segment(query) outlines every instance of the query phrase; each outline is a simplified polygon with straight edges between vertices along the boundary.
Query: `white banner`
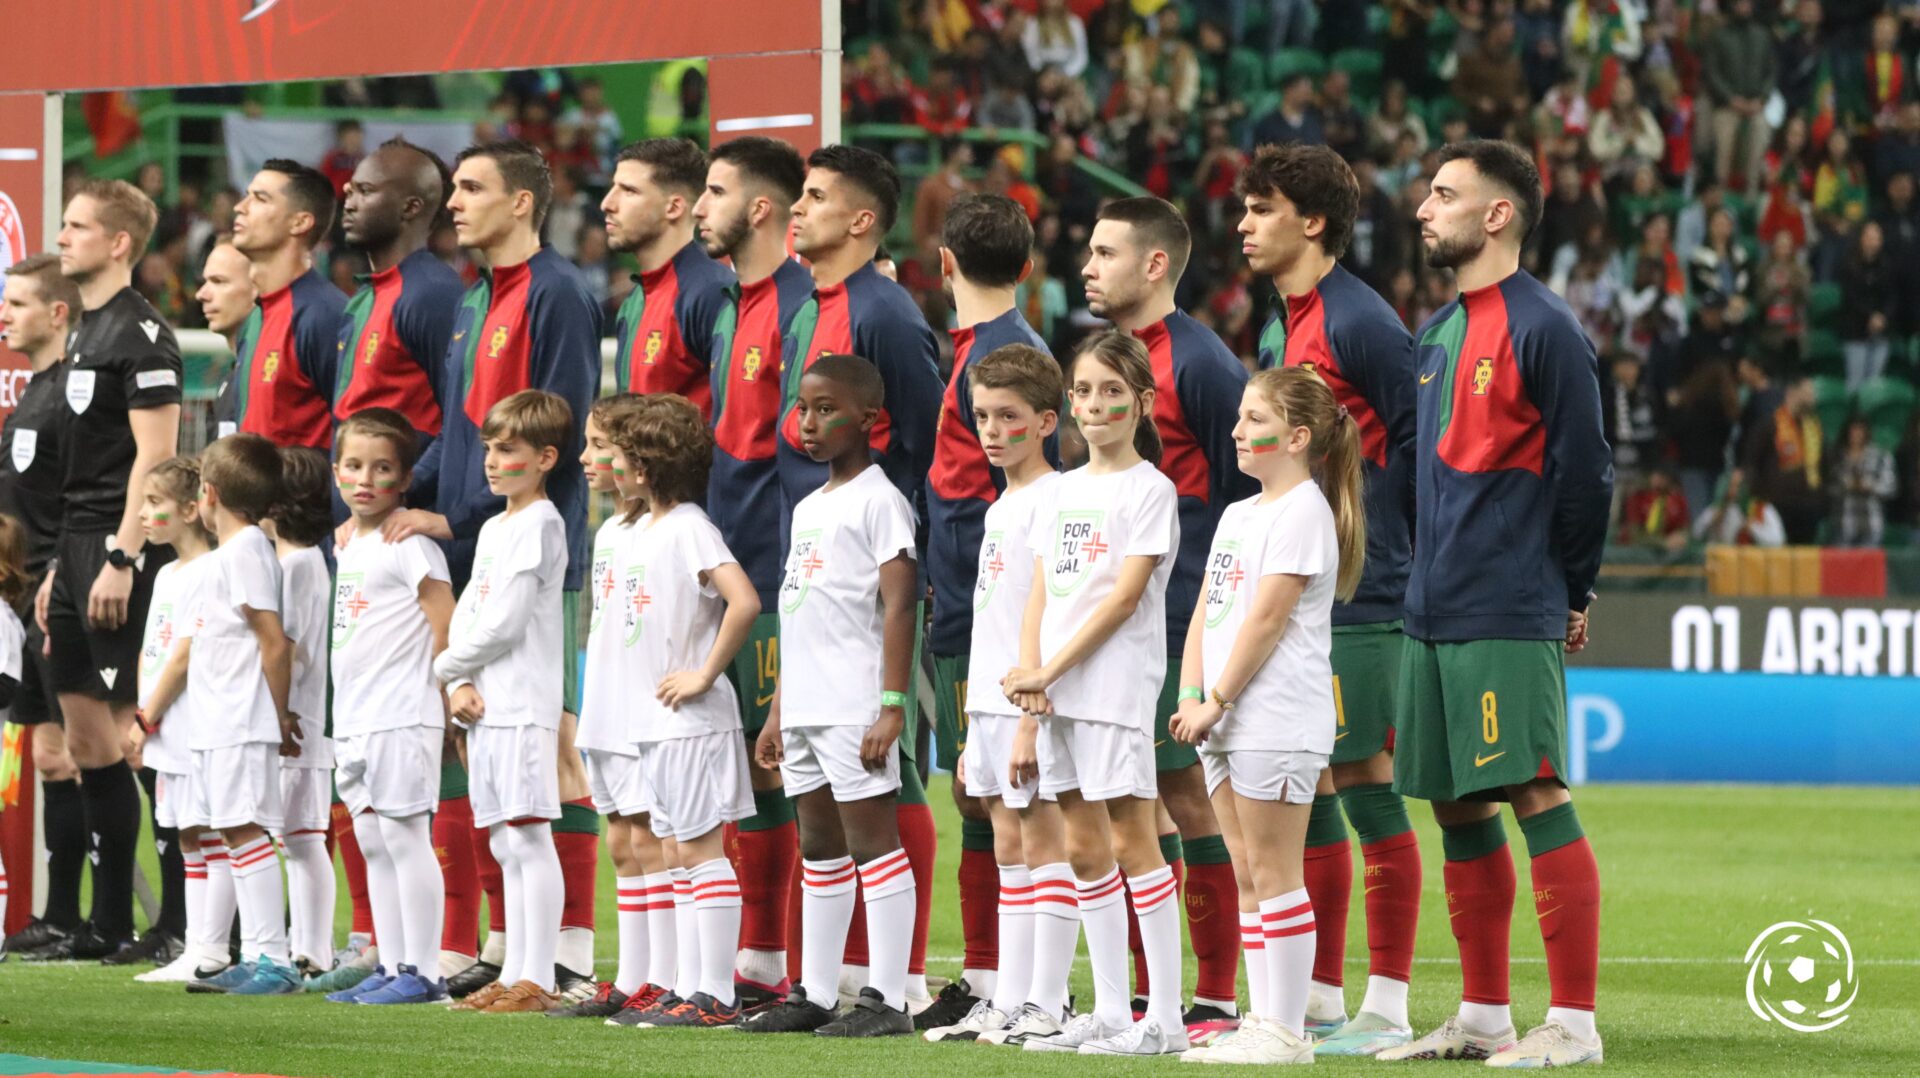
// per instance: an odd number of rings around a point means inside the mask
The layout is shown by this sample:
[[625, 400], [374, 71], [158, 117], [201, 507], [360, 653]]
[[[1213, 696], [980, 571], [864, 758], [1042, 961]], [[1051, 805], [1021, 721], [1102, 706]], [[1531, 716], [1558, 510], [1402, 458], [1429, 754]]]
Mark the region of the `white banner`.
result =
[[[335, 143], [335, 121], [253, 118], [237, 112], [227, 114], [222, 123], [231, 185], [241, 190], [267, 159], [286, 158], [316, 167]], [[455, 156], [473, 142], [472, 124], [466, 122], [423, 119], [403, 122], [369, 121], [364, 124], [365, 146], [369, 151], [394, 135], [403, 135], [407, 140], [434, 152], [451, 166]]]

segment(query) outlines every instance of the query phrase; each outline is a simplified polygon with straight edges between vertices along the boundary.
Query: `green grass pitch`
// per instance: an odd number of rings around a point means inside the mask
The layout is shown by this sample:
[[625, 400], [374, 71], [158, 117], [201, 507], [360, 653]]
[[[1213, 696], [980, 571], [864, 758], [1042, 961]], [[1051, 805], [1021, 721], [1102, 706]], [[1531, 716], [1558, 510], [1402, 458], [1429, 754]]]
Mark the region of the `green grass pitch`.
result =
[[[1610, 1072], [1631, 1075], [1920, 1074], [1920, 919], [1920, 800], [1908, 789], [1609, 786], [1578, 790], [1576, 800], [1602, 866], [1604, 894], [1599, 1020]], [[44, 967], [0, 964], [0, 1052], [169, 1067], [298, 1075], [701, 1075], [926, 1074], [945, 1068], [968, 1076], [1114, 1073], [1179, 1069], [1174, 1061], [1091, 1060], [923, 1042], [829, 1043], [811, 1037], [755, 1038], [727, 1031], [632, 1031], [558, 1020], [328, 1005], [315, 996], [255, 1000], [188, 996], [177, 987], [133, 985], [127, 972], [75, 965]], [[1743, 954], [1758, 932], [1777, 921], [1810, 916], [1833, 922], [1849, 936], [1858, 964], [1859, 994], [1844, 1025], [1823, 1034], [1799, 1035], [1755, 1018], [1745, 1002]], [[1460, 986], [1454, 944], [1446, 928], [1437, 835], [1422, 806], [1414, 805], [1427, 872], [1411, 1004], [1415, 1027], [1432, 1028], [1452, 1010]], [[942, 829], [928, 972], [956, 976], [961, 942], [954, 877], [959, 835], [943, 779], [930, 791]], [[1547, 986], [1537, 925], [1524, 898], [1514, 922], [1514, 1012], [1522, 1032], [1544, 1016]], [[1347, 970], [1348, 1010], [1357, 1007], [1365, 982], [1365, 936], [1356, 886]], [[614, 951], [611, 874], [602, 861], [599, 950], [605, 975]], [[1388, 1065], [1361, 1059], [1320, 1061], [1318, 1067], [1346, 1074]], [[1508, 817], [1524, 897], [1527, 887], [1525, 847]], [[1084, 957], [1076, 970], [1076, 992], [1090, 994]], [[1473, 1064], [1403, 1064], [1463, 1070]]]

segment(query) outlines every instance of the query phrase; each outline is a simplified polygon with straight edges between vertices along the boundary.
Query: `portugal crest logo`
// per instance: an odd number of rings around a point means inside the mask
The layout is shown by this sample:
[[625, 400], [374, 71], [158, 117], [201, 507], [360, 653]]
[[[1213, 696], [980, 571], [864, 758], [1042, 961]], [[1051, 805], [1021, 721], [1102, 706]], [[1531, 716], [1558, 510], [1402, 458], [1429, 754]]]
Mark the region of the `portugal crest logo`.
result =
[[381, 338], [378, 330], [374, 330], [368, 334], [363, 350], [363, 365], [371, 365], [378, 350]]
[[263, 364], [261, 380], [262, 384], [271, 383], [276, 375], [280, 356], [278, 350], [270, 350]]
[[1072, 594], [1082, 585], [1103, 556], [1109, 556], [1110, 548], [1103, 534], [1105, 510], [1075, 510], [1061, 513], [1058, 519], [1047, 586], [1052, 595], [1062, 597]]
[[651, 330], [648, 335], [644, 345], [643, 364], [648, 365], [654, 365], [663, 347], [663, 335], [661, 330]]
[[755, 381], [763, 363], [763, 357], [762, 348], [756, 344], [748, 348], [742, 362], [742, 380], [750, 382]]
[[1483, 357], [1475, 361], [1472, 385], [1472, 395], [1486, 396], [1493, 376], [1493, 361], [1491, 357]]
[[506, 325], [500, 325], [495, 328], [489, 340], [488, 359], [497, 359], [510, 339], [509, 331]]

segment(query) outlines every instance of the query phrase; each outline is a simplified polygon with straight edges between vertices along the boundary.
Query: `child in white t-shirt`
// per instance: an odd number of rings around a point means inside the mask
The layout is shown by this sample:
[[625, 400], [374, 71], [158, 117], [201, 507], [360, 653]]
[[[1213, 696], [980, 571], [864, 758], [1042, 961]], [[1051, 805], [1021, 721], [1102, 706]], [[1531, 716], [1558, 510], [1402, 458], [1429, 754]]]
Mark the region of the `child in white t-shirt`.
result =
[[241, 923], [243, 962], [214, 977], [189, 982], [189, 991], [227, 991], [241, 995], [277, 995], [301, 991], [300, 975], [292, 966], [284, 923], [284, 891], [269, 832], [283, 827], [281, 758], [301, 752], [296, 718], [288, 704], [294, 651], [281, 623], [282, 572], [271, 541], [258, 525], [279, 496], [281, 465], [277, 448], [262, 436], [242, 432], [218, 440], [203, 453], [200, 511], [219, 539], [218, 548], [206, 556], [187, 692], [194, 712], [187, 739], [194, 752], [194, 787], [207, 825], [221, 830], [227, 845]]
[[[1186, 1050], [1188, 1042], [1179, 1007], [1180, 935], [1177, 884], [1157, 845], [1154, 708], [1165, 667], [1165, 592], [1179, 538], [1175, 488], [1155, 465], [1161, 446], [1151, 419], [1155, 385], [1147, 348], [1125, 332], [1112, 331], [1089, 339], [1068, 367], [1070, 404], [1089, 449], [1089, 463], [1057, 480], [1029, 538], [1035, 575], [1022, 625], [1019, 663], [1001, 682], [1008, 698], [1038, 720], [1038, 731], [1025, 726], [1012, 751], [1011, 774], [1017, 783], [1037, 774], [1040, 795], [1057, 797], [1062, 809], [1095, 983], [1095, 1007], [1051, 1036], [1029, 1036], [1022, 1045], [1029, 1050], [1148, 1056]], [[1127, 991], [1128, 931], [1125, 902], [1130, 889], [1151, 984], [1146, 1015], [1132, 1022]], [[1058, 955], [1036, 954], [1035, 981], [1059, 982]]]
[[603, 614], [600, 631], [617, 641], [612, 659], [629, 675], [626, 735], [640, 756], [650, 808], [650, 829], [664, 844], [676, 896], [688, 899], [676, 909], [678, 957], [674, 991], [637, 1020], [647, 1026], [719, 1026], [733, 1023], [739, 1015], [733, 973], [743, 905], [739, 883], [724, 847], [722, 825], [753, 815], [754, 807], [737, 698], [732, 683], [723, 676], [745, 642], [761, 607], [754, 587], [697, 501], [706, 491], [713, 450], [711, 431], [695, 404], [675, 394], [652, 394], [613, 420], [609, 435], [616, 449], [614, 477], [623, 500], [649, 509], [634, 524], [616, 560], [618, 583]]
[[606, 846], [616, 872], [619, 959], [613, 979], [601, 983], [593, 997], [555, 1014], [608, 1019], [622, 1025], [640, 1024], [646, 1011], [663, 998], [675, 980], [676, 956], [674, 886], [665, 854], [649, 823], [650, 793], [629, 727], [643, 690], [623, 652], [620, 623], [621, 575], [631, 537], [645, 518], [646, 501], [629, 497], [619, 485], [631, 466], [608, 432], [639, 408], [642, 397], [628, 393], [596, 400], [587, 418], [581, 463], [591, 491], [614, 495], [614, 509], [596, 532], [588, 587], [591, 610], [575, 746], [583, 752], [596, 810], [606, 816]]
[[332, 601], [330, 667], [334, 686], [333, 727], [337, 786], [367, 865], [368, 898], [384, 964], [358, 985], [328, 995], [330, 1000], [380, 1005], [443, 1002], [449, 997], [438, 967], [445, 883], [432, 840], [431, 815], [438, 800], [446, 720], [444, 701], [432, 671], [432, 659], [446, 647], [454, 601], [446, 558], [438, 544], [419, 534], [393, 543], [384, 540], [380, 529], [403, 503], [418, 453], [418, 437], [404, 416], [392, 409], [372, 408], [355, 413], [336, 430], [334, 479], [352, 520], [345, 544], [338, 546]]
[[[986, 511], [977, 562], [969, 669], [983, 671], [983, 679], [969, 686], [966, 703], [967, 736], [958, 771], [968, 795], [983, 799], [992, 824], [1000, 887], [997, 921], [999, 963], [992, 993], [955, 1025], [927, 1031], [929, 1041], [969, 1036], [990, 1043], [1021, 1043], [1029, 1036], [1057, 1034], [1064, 1019], [1068, 975], [1080, 928], [1073, 874], [1066, 858], [1063, 821], [1056, 801], [1039, 794], [1034, 774], [1015, 779], [1010, 766], [1019, 727], [1033, 724], [999, 687], [1000, 675], [1018, 665], [1021, 626], [1034, 578], [1030, 535], [1060, 478], [1042, 449], [1057, 428], [1063, 385], [1060, 364], [1046, 351], [1017, 343], [994, 350], [968, 367], [972, 408], [980, 444], [989, 464], [1004, 471], [1006, 485]], [[1048, 950], [1054, 960], [1042, 964], [1055, 981], [1034, 983], [1035, 951]]]
[[[10, 516], [0, 515], [0, 727], [4, 727], [11, 716], [11, 704], [19, 688], [23, 673], [25, 628], [13, 608], [27, 589], [29, 581], [26, 572], [26, 532], [19, 521]], [[4, 924], [8, 898], [8, 879], [4, 863], [0, 860], [0, 924]]]
[[[235, 911], [233, 882], [218, 834], [208, 831], [194, 783], [190, 731], [194, 708], [185, 697], [192, 638], [197, 627], [200, 584], [213, 538], [199, 512], [200, 468], [192, 457], [174, 457], [157, 465], [145, 478], [140, 519], [149, 545], [172, 547], [176, 558], [157, 571], [146, 623], [138, 672], [138, 694], [144, 739], [142, 758], [155, 771], [154, 816], [157, 826], [176, 828], [184, 864], [186, 929], [185, 947], [176, 961], [134, 978], [147, 983], [182, 983], [219, 973], [229, 965], [229, 931]], [[217, 847], [217, 872], [210, 871], [208, 840]]]
[[[838, 354], [819, 357], [801, 378], [796, 405], [803, 451], [829, 466], [829, 481], [795, 506], [781, 596], [780, 678], [771, 713], [754, 749], [761, 767], [782, 767], [786, 789], [796, 800], [803, 865], [802, 980], [784, 1001], [750, 1018], [740, 1028], [751, 1033], [816, 1031], [825, 1036], [885, 1036], [911, 1033], [912, 1021], [903, 1008], [915, 914], [915, 882], [899, 838], [894, 799], [901, 784], [898, 745], [911, 678], [917, 592], [912, 509], [880, 468], [874, 467], [868, 441], [881, 412], [884, 385], [873, 364], [857, 356]], [[871, 981], [849, 1013], [835, 1014], [845, 940], [854, 907], [856, 880], [866, 901]]]
[[330, 469], [323, 453], [304, 447], [281, 447], [282, 490], [263, 527], [275, 543], [282, 570], [282, 622], [294, 651], [288, 707], [298, 719], [299, 754], [281, 760], [283, 824], [277, 834], [286, 857], [291, 949], [296, 967], [311, 978], [331, 968], [334, 952], [332, 935], [336, 894], [335, 875], [326, 842], [329, 833], [334, 756], [327, 730], [328, 642], [331, 581], [327, 562], [318, 544], [331, 541]]
[[434, 673], [448, 691], [452, 719], [468, 731], [468, 760], [475, 825], [489, 831], [489, 846], [505, 874], [507, 948], [499, 980], [466, 997], [455, 1009], [508, 1013], [545, 1012], [562, 1005], [553, 992], [564, 888], [550, 821], [560, 818], [557, 757], [562, 706], [562, 586], [568, 555], [564, 523], [545, 491], [546, 476], [557, 463], [574, 421], [565, 400], [546, 391], [526, 390], [496, 403], [481, 429], [490, 492], [507, 499], [505, 511], [485, 522], [477, 541], [472, 577], [458, 599], [447, 648], [434, 661]]
[[1261, 482], [1261, 494], [1226, 507], [1215, 534], [1181, 665], [1179, 708], [1169, 727], [1175, 738], [1198, 746], [1213, 804], [1229, 848], [1254, 886], [1242, 902], [1259, 912], [1264, 949], [1247, 957], [1251, 1007], [1236, 1031], [1195, 1053], [1212, 1063], [1309, 1063], [1315, 1054], [1303, 1028], [1316, 945], [1314, 915], [1304, 882], [1303, 847], [1315, 788], [1334, 748], [1336, 717], [1331, 660], [1333, 601], [1352, 597], [1362, 574], [1365, 545], [1358, 428], [1319, 376], [1306, 366], [1262, 371], [1245, 388], [1234, 433], [1240, 470]]

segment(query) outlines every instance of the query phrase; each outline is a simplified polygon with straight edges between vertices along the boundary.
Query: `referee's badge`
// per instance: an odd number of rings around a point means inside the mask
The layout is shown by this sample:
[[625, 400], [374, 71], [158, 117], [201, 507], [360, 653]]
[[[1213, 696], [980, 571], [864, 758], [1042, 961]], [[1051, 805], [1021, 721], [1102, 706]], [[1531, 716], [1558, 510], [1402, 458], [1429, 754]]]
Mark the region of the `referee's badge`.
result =
[[11, 446], [11, 458], [15, 473], [25, 473], [33, 462], [37, 445], [37, 431], [32, 429], [17, 429], [14, 434], [14, 439]]
[[65, 395], [70, 408], [76, 415], [84, 413], [90, 405], [94, 394], [96, 372], [92, 370], [71, 369], [65, 384]]

